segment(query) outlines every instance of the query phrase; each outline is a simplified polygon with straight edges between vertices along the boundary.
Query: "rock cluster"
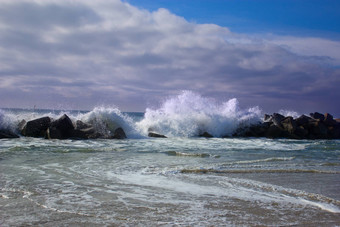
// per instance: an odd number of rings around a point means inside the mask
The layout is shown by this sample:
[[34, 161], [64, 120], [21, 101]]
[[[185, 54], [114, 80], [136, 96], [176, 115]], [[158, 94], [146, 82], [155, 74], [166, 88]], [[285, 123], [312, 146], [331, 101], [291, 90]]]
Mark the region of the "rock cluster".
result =
[[324, 114], [324, 115], [317, 112], [309, 114], [310, 116], [303, 115], [295, 119], [290, 116], [284, 116], [280, 114], [276, 113], [269, 115], [264, 115], [264, 121], [258, 124], [239, 128], [233, 136], [240, 137], [256, 137], [279, 138], [304, 139], [340, 139], [340, 119], [333, 119], [332, 115], [328, 113]]
[[[269, 115], [266, 114], [263, 121], [256, 124], [240, 126], [232, 136], [235, 137], [256, 137], [279, 138], [302, 139], [340, 139], [340, 119], [334, 119], [330, 113], [322, 114], [315, 112], [309, 116], [303, 115], [297, 118], [290, 116], [286, 116], [276, 113]], [[127, 138], [124, 131], [120, 126], [114, 129], [108, 130], [104, 123], [99, 126], [101, 127], [96, 126], [95, 122], [90, 123], [86, 123], [78, 120], [74, 122], [65, 114], [58, 119], [53, 119], [47, 116], [29, 121], [22, 120], [18, 125], [18, 129], [22, 136], [31, 137], [43, 137], [47, 139], [95, 139], [99, 138], [104, 139], [123, 139]], [[20, 137], [9, 129], [0, 129], [0, 139], [5, 138], [16, 138]], [[166, 136], [155, 132], [151, 129], [149, 129], [148, 137], [167, 138]], [[208, 138], [214, 137], [207, 132], [203, 132], [198, 136]]]
[[125, 139], [126, 135], [123, 129], [119, 127], [112, 133], [104, 134], [96, 130], [94, 126], [83, 122], [78, 120], [73, 124], [72, 120], [65, 114], [55, 121], [49, 117], [44, 117], [32, 120], [24, 123], [23, 122], [19, 123], [24, 125], [20, 133], [24, 136], [31, 137], [44, 137], [47, 139], [94, 139], [98, 138], [107, 139]]

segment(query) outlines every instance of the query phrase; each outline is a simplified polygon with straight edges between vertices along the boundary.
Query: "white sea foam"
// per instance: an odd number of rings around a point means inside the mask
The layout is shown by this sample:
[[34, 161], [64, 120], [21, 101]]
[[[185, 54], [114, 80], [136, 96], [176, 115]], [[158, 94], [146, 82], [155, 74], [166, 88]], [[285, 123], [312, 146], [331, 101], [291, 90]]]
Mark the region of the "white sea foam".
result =
[[97, 107], [88, 113], [84, 114], [80, 114], [73, 117], [77, 120], [81, 120], [85, 122], [93, 125], [96, 129], [98, 131], [104, 134], [108, 133], [112, 133], [116, 129], [119, 127], [123, 128], [129, 139], [130, 138], [140, 138], [141, 136], [136, 130], [134, 121], [127, 115], [122, 113], [118, 108], [114, 107]]
[[296, 118], [302, 115], [297, 112], [292, 110], [282, 110], [284, 109], [281, 110], [278, 112], [284, 116], [293, 116], [291, 117]]
[[184, 91], [179, 95], [168, 99], [157, 109], [153, 109], [147, 108], [146, 110], [144, 119], [136, 124], [137, 126], [142, 133], [146, 134], [149, 129], [170, 136], [183, 136], [188, 137], [197, 136], [205, 132], [209, 133], [216, 137], [219, 137], [232, 134], [240, 124], [249, 124], [254, 123], [260, 120], [261, 111], [258, 107], [254, 107], [247, 110], [240, 110], [239, 108], [237, 99], [231, 99], [223, 103], [219, 104], [213, 99], [203, 97], [191, 91]]

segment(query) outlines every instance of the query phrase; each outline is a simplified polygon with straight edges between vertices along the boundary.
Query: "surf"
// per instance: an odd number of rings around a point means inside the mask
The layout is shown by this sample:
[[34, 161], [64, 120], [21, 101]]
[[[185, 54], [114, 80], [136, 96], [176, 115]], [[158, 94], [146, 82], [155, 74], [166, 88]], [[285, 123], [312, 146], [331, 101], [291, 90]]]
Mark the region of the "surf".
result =
[[221, 103], [219, 103], [214, 99], [205, 97], [191, 91], [183, 91], [179, 95], [170, 97], [163, 101], [158, 108], [146, 108], [145, 113], [124, 113], [118, 107], [112, 106], [99, 106], [90, 111], [71, 111], [63, 110], [58, 111], [52, 110], [10, 110], [0, 110], [0, 129], [8, 130], [14, 133], [20, 134], [20, 122], [24, 121], [26, 122], [38, 118], [48, 116], [55, 120], [64, 114], [68, 115], [74, 124], [78, 121], [93, 125], [94, 128], [103, 135], [112, 133], [117, 127], [121, 127], [126, 133], [128, 138], [143, 138], [147, 137], [150, 131], [156, 132], [171, 137], [196, 137], [204, 133], [208, 133], [215, 137], [231, 136], [239, 126], [250, 125], [260, 121], [262, 112], [259, 107], [254, 107], [244, 110], [240, 109], [238, 100], [234, 98]]

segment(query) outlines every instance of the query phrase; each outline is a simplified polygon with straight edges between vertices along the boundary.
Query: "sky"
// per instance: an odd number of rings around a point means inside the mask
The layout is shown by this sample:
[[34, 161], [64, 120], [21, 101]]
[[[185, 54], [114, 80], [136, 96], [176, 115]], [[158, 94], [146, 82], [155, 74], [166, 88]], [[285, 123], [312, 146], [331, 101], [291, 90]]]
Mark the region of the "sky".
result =
[[0, 108], [36, 108], [90, 110], [97, 106], [117, 106], [123, 111], [143, 111], [148, 107], [155, 107], [169, 97], [180, 94], [184, 90], [190, 90], [203, 96], [213, 98], [220, 102], [224, 102], [232, 98], [237, 98], [242, 108], [258, 106], [266, 113], [272, 113], [283, 109], [296, 111], [300, 113], [328, 112], [340, 118], [340, 13], [340, 1], [318, 0], [156, 0], [0, 0]]

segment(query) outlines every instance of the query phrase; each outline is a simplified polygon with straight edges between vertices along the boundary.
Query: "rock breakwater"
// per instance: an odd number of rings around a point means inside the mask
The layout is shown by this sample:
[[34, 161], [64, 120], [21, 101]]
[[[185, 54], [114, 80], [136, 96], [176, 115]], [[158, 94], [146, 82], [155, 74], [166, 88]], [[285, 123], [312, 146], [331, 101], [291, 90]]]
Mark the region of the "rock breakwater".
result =
[[294, 118], [291, 116], [284, 116], [280, 114], [276, 113], [269, 115], [266, 114], [262, 122], [248, 126], [240, 127], [232, 136], [239, 137], [256, 137], [279, 138], [302, 139], [340, 139], [340, 119], [334, 119], [332, 115], [328, 113], [322, 114], [315, 112], [310, 114], [310, 116], [302, 115], [298, 118]]
[[[296, 118], [290, 116], [286, 116], [276, 113], [270, 115], [265, 114], [262, 120], [252, 124], [240, 121], [241, 122], [232, 134], [226, 132], [225, 137], [262, 137], [271, 138], [308, 139], [340, 139], [340, 119], [334, 119], [330, 113], [323, 114], [315, 112], [308, 115], [302, 115]], [[99, 120], [95, 118], [87, 121], [73, 120], [65, 114], [55, 120], [49, 116], [40, 117], [29, 121], [22, 120], [17, 124], [15, 129], [7, 127], [0, 128], [0, 138], [17, 138], [21, 136], [28, 137], [37, 137], [49, 139], [123, 139], [127, 138], [123, 125], [118, 121], [108, 122]], [[168, 135], [149, 129], [147, 137], [167, 138]], [[195, 136], [209, 138], [213, 137], [213, 133], [208, 130], [202, 131]]]

